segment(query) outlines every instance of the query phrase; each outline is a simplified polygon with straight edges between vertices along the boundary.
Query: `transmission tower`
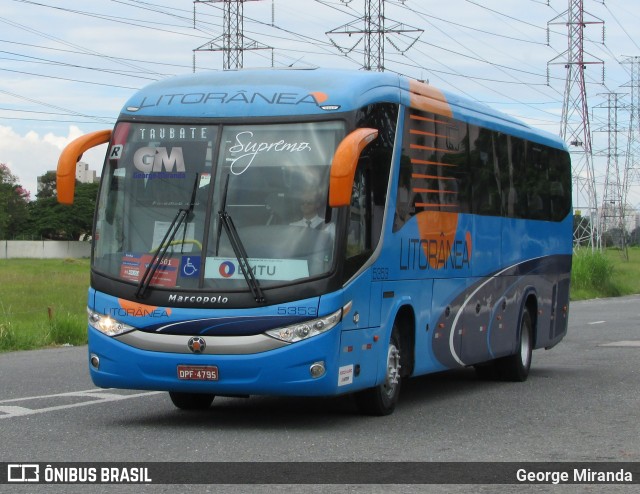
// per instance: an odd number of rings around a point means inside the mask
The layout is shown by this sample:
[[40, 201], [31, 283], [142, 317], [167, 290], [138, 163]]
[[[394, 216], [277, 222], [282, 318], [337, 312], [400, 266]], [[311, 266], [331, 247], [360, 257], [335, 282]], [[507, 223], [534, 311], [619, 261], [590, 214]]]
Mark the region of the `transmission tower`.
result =
[[627, 187], [634, 185], [640, 184], [640, 163], [638, 162], [640, 155], [640, 111], [638, 105], [640, 105], [640, 57], [636, 56], [626, 56], [621, 63], [630, 66], [630, 73], [631, 79], [629, 83], [622, 85], [630, 88], [629, 126], [628, 130], [627, 151], [625, 163], [625, 168], [628, 178]]
[[618, 127], [618, 111], [622, 108], [620, 101], [623, 94], [610, 92], [605, 94], [607, 102], [595, 107], [607, 110], [607, 121], [605, 126], [594, 131], [599, 132], [606, 132], [608, 137], [608, 144], [607, 149], [596, 154], [606, 156], [606, 168], [604, 188], [602, 203], [600, 210], [600, 225], [603, 233], [607, 232], [611, 235], [614, 242], [621, 250], [623, 257], [628, 260], [625, 219], [626, 215], [627, 184], [628, 176], [626, 167], [620, 170], [620, 158], [622, 154], [620, 150], [618, 136], [623, 130]]
[[[385, 68], [385, 40], [389, 42], [398, 52], [403, 53], [410, 49], [422, 33], [422, 29], [414, 28], [392, 20], [385, 17], [385, 0], [365, 0], [364, 9], [364, 15], [356, 20], [325, 33], [340, 52], [346, 55], [353, 51], [364, 40], [363, 48], [364, 58], [362, 69], [383, 72]], [[352, 46], [345, 48], [341, 46], [333, 39], [334, 35], [360, 36]], [[408, 42], [400, 43], [389, 35], [409, 35]], [[349, 3], [353, 0], [342, 0], [343, 3]], [[404, 49], [399, 46], [405, 44]]]
[[193, 71], [196, 72], [196, 53], [202, 51], [218, 51], [223, 53], [223, 70], [233, 70], [243, 68], [243, 56], [245, 51], [252, 50], [271, 50], [271, 64], [273, 67], [273, 48], [246, 37], [243, 33], [243, 4], [247, 1], [253, 0], [194, 0], [194, 29], [196, 25], [196, 4], [223, 4], [223, 31], [222, 35], [193, 50]]
[[[573, 199], [574, 214], [579, 217], [577, 223], [578, 228], [574, 228], [574, 246], [587, 245], [593, 249], [600, 246], [601, 230], [599, 223], [597, 193], [596, 189], [591, 136], [585, 80], [585, 71], [589, 65], [602, 65], [602, 82], [604, 82], [604, 62], [588, 53], [584, 50], [585, 28], [591, 25], [602, 25], [602, 38], [604, 44], [604, 22], [584, 11], [584, 0], [568, 0], [568, 10], [548, 22], [547, 35], [549, 39], [549, 25], [566, 25], [568, 30], [568, 49], [550, 61], [548, 65], [561, 64], [567, 69], [560, 135], [569, 147], [572, 159], [572, 186], [574, 190]], [[591, 223], [590, 228], [583, 228], [582, 215], [588, 216]]]

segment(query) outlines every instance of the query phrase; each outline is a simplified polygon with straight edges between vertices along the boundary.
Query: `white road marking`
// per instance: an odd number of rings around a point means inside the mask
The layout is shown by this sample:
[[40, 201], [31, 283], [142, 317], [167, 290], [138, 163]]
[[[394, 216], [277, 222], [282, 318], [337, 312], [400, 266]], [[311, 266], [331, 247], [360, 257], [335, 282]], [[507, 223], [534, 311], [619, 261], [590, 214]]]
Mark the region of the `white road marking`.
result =
[[599, 346], [604, 347], [640, 347], [640, 341], [638, 340], [622, 340], [624, 341], [612, 342], [608, 343], [599, 345]]
[[[163, 393], [159, 391], [144, 392], [129, 394], [118, 394], [110, 392], [104, 392], [99, 389], [92, 389], [88, 390], [55, 394], [43, 395], [26, 397], [4, 400], [0, 400], [0, 419], [44, 413], [67, 409], [135, 398], [150, 396]], [[75, 403], [51, 406], [42, 408], [30, 408], [22, 406], [10, 405], [11, 403], [15, 403], [41, 399], [47, 399], [66, 398], [71, 397], [86, 398], [86, 401], [82, 401]]]
[[[4, 413], [9, 414], [6, 416], [19, 416], [31, 414], [31, 410], [23, 407], [15, 406], [0, 406], [0, 413]], [[0, 418], [4, 418], [4, 416], [0, 416]]]
[[607, 321], [594, 321], [592, 322], [587, 323], [590, 325], [604, 324]]

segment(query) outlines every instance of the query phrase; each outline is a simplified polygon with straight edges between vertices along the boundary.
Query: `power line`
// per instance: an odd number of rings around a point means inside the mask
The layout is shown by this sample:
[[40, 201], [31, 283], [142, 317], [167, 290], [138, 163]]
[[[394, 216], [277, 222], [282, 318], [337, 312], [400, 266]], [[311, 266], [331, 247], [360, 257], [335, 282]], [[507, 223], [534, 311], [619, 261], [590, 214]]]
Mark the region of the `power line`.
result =
[[138, 73], [138, 71], [132, 72], [114, 70], [94, 67], [90, 67], [77, 64], [74, 64], [36, 57], [21, 54], [4, 50], [0, 50], [0, 53], [4, 53], [8, 55], [12, 55], [19, 58], [1, 57], [2, 59], [10, 61], [59, 67], [74, 68], [105, 73], [127, 77], [132, 77], [152, 81], [159, 80], [156, 78], [147, 77]]
[[640, 51], [640, 47], [636, 42], [636, 41], [627, 31], [617, 18], [605, 3], [605, 8], [609, 13], [613, 19], [625, 34], [634, 46]]
[[180, 68], [190, 68], [189, 65], [174, 64], [166, 62], [155, 61], [113, 56], [95, 53], [87, 53], [83, 51], [63, 49], [28, 43], [19, 42], [12, 40], [0, 39], [0, 43], [7, 43], [12, 45], [29, 47], [32, 48], [36, 48], [39, 50], [43, 50], [54, 51], [64, 53], [74, 54], [92, 57], [98, 57], [102, 59], [106, 59], [120, 62], [120, 61], [140, 63]]
[[20, 95], [10, 91], [0, 89], [0, 93], [8, 95], [12, 97], [40, 105], [67, 113], [67, 114], [89, 119], [98, 122], [111, 123], [111, 120], [108, 120], [102, 117], [98, 117], [85, 114], [72, 110], [68, 109], [55, 105], [33, 98]]
[[[0, 16], [0, 22], [13, 26], [26, 31], [46, 38], [51, 40], [62, 44], [79, 50], [86, 53], [90, 53], [95, 55], [104, 56], [104, 54], [67, 42], [61, 39], [43, 32], [37, 30], [16, 22], [10, 20]], [[126, 66], [142, 71], [146, 70], [136, 66], [127, 62], [121, 62]]]
[[414, 7], [410, 7], [404, 3], [400, 3], [402, 7], [411, 12], [418, 15], [426, 22], [432, 23], [427, 19], [433, 19], [470, 31], [477, 32], [494, 37], [515, 41], [537, 45], [546, 45], [542, 42], [524, 39], [506, 35], [498, 32], [493, 32], [477, 28], [459, 23], [436, 16], [431, 13], [422, 12]]
[[505, 14], [504, 13], [490, 8], [482, 5], [472, 0], [465, 0], [466, 2], [474, 5], [478, 7], [491, 12], [499, 16], [504, 17], [510, 20], [527, 25], [534, 28], [543, 30], [546, 29], [542, 27], [512, 16]]
[[[30, 110], [12, 108], [0, 107], [0, 111], [5, 111], [21, 113], [32, 113], [46, 115], [71, 116], [68, 112], [49, 112]], [[109, 117], [87, 116], [96, 119], [109, 119]], [[6, 118], [12, 118], [10, 117], [3, 117]]]
[[[151, 21], [143, 19], [133, 19], [120, 16], [114, 16], [102, 14], [46, 4], [40, 2], [36, 2], [32, 0], [11, 0], [15, 2], [23, 3], [69, 13], [100, 19], [120, 24], [133, 26], [171, 34], [176, 34], [184, 36], [197, 37], [201, 37], [191, 33], [185, 32], [181, 32], [157, 27], [160, 25], [175, 27], [175, 23], [169, 23], [163, 24], [156, 21]], [[166, 15], [173, 15], [166, 12], [156, 11]], [[188, 21], [189, 19], [185, 17], [184, 20]]]
[[42, 74], [31, 72], [0, 68], [0, 71], [20, 74], [27, 75], [49, 79], [59, 80], [99, 86], [104, 87], [110, 87], [120, 89], [136, 90], [140, 88], [138, 87], [117, 85], [117, 84], [102, 83], [69, 78]]

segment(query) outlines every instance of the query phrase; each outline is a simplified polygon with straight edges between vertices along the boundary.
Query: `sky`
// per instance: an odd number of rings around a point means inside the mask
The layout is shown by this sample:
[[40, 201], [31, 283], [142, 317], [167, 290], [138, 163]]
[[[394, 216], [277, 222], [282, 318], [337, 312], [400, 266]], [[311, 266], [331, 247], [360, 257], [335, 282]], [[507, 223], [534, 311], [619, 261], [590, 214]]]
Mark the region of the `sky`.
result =
[[[60, 151], [71, 140], [87, 132], [111, 128], [126, 100], [138, 89], [154, 81], [177, 75], [223, 68], [222, 52], [196, 49], [221, 45], [223, 10], [221, 1], [161, 0], [37, 0], [0, 0], [0, 163], [6, 163], [34, 200], [38, 176], [55, 169]], [[386, 0], [385, 5], [386, 29], [390, 31], [385, 38], [384, 70], [423, 80], [437, 87], [480, 101], [547, 131], [559, 135], [567, 72], [564, 63], [568, 46], [567, 11], [571, 0]], [[259, 49], [244, 51], [243, 67], [325, 67], [361, 70], [364, 64], [362, 31], [365, 0], [254, 0], [243, 2], [245, 45]], [[640, 0], [585, 0], [585, 61], [591, 62], [586, 69], [586, 90], [593, 140], [595, 180], [601, 198], [607, 164], [612, 164], [607, 127], [611, 112], [607, 107], [612, 93], [619, 99], [615, 155], [622, 171], [625, 165], [629, 123], [631, 68], [629, 57], [640, 57]], [[105, 145], [85, 154], [83, 158], [99, 176], [105, 151]], [[632, 179], [627, 203], [640, 209], [640, 173]]]

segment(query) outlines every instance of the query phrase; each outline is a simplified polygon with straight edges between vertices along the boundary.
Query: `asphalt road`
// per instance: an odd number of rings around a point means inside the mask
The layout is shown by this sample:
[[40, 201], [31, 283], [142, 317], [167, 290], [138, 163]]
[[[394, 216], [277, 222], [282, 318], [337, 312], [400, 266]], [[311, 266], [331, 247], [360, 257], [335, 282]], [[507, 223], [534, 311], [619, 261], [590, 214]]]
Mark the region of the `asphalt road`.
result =
[[[62, 348], [0, 354], [0, 462], [171, 462], [232, 461], [245, 462], [464, 461], [472, 462], [489, 461], [575, 461], [640, 462], [640, 296], [572, 303], [568, 336], [554, 349], [534, 351], [531, 375], [525, 383], [490, 382], [478, 380], [473, 370], [454, 371], [405, 381], [399, 406], [392, 416], [379, 418], [359, 416], [349, 396], [328, 399], [252, 397], [248, 398], [216, 398], [211, 409], [202, 413], [176, 410], [165, 393], [95, 389], [86, 370], [86, 347]], [[380, 486], [332, 486], [335, 492], [530, 492], [550, 486]], [[113, 486], [45, 486], [48, 492], [178, 492], [167, 485], [125, 487]], [[179, 492], [274, 492], [274, 486], [184, 486]], [[558, 492], [636, 492], [636, 486], [555, 486]], [[327, 486], [284, 486], [279, 492], [327, 492]], [[34, 492], [36, 486], [0, 485], [0, 492]]]

